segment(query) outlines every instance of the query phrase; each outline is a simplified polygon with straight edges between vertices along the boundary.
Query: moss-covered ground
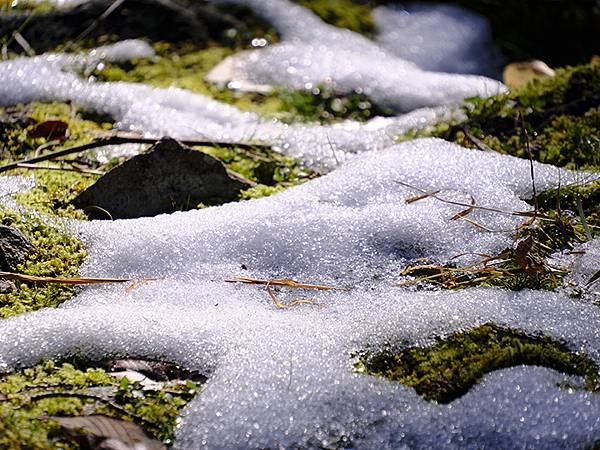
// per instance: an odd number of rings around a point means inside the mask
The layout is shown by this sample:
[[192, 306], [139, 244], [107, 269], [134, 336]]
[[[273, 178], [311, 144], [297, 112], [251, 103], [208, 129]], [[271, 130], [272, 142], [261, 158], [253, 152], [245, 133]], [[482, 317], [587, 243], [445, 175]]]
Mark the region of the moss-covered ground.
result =
[[[582, 169], [600, 173], [600, 65], [589, 64], [558, 69], [555, 77], [536, 80], [510, 93], [484, 99], [476, 98], [468, 99], [462, 109], [466, 118], [408, 132], [400, 140], [429, 136], [436, 136], [478, 151], [494, 151], [571, 169]], [[550, 254], [557, 250], [571, 249], [595, 236], [600, 228], [600, 183], [592, 177], [583, 175], [579, 183], [540, 193], [529, 201], [537, 208], [536, 215], [527, 219], [515, 232], [515, 245], [498, 255], [483, 259], [481, 263], [464, 269], [450, 265], [423, 265], [407, 267], [403, 274], [414, 277], [410, 282], [427, 281], [450, 289], [484, 284], [518, 290], [523, 288], [552, 289], [560, 285], [564, 270], [551, 267], [545, 261]]]
[[386, 349], [374, 352], [366, 352], [359, 357], [356, 367], [359, 372], [380, 376], [411, 386], [425, 399], [441, 403], [448, 403], [464, 394], [486, 374], [495, 370], [522, 365], [538, 365], [554, 369], [565, 373], [584, 377], [587, 389], [596, 391], [600, 388], [598, 368], [595, 363], [584, 354], [572, 352], [563, 344], [548, 337], [528, 335], [522, 331], [503, 327], [489, 323], [467, 331], [456, 333], [439, 340], [436, 344], [424, 347], [408, 347], [400, 350]]
[[[31, 214], [22, 214], [3, 208], [0, 211], [0, 224], [17, 228], [29, 239], [35, 249], [17, 269], [19, 273], [36, 276], [53, 277], [74, 277], [78, 275], [78, 269], [86, 255], [83, 245], [77, 238], [70, 235], [64, 230], [47, 224], [38, 217]], [[55, 284], [43, 284], [15, 281], [15, 289], [11, 292], [0, 295], [0, 318], [4, 318], [46, 307], [55, 307], [71, 297], [74, 292], [73, 288], [68, 286]]]
[[118, 419], [133, 421], [141, 425], [156, 438], [167, 444], [171, 444], [179, 411], [196, 393], [199, 385], [189, 380], [179, 380], [175, 382], [166, 382], [161, 388], [153, 390], [147, 389], [137, 382], [129, 382], [127, 378], [117, 379], [101, 368], [78, 368], [69, 363], [58, 364], [51, 361], [44, 361], [34, 366], [0, 377], [0, 449], [76, 449], [81, 447], [49, 416], [75, 416], [101, 414]]
[[[527, 158], [529, 148], [533, 159], [565, 167], [600, 170], [599, 66], [588, 65], [559, 69], [555, 78], [537, 81], [506, 96], [470, 100], [465, 104], [466, 121], [448, 123], [407, 134], [403, 139], [427, 135], [436, 135], [478, 151], [482, 148]], [[118, 381], [99, 366], [89, 368], [47, 361], [0, 378], [0, 448], [77, 448], [46, 415], [106, 414], [139, 423], [167, 444], [171, 441], [179, 409], [194, 395], [195, 384], [169, 385], [160, 391], [146, 392], [138, 384]], [[487, 323], [475, 329], [440, 338], [435, 345], [363, 353], [357, 366], [362, 372], [385, 377], [413, 386], [424, 397], [444, 404], [463, 394], [489, 371], [521, 364], [541, 365], [585, 377], [587, 389], [598, 390], [598, 367], [584, 355], [573, 353], [560, 342]], [[285, 121], [308, 121], [329, 123], [345, 119], [365, 120], [383, 112], [367, 98], [358, 94], [340, 97], [321, 87], [305, 92], [277, 90], [267, 95], [236, 93], [207, 84], [203, 76], [222, 59], [249, 45], [249, 36], [209, 44], [208, 49], [188, 44], [153, 43], [158, 56], [121, 65], [108, 64], [91, 75], [99, 80], [144, 82], [156, 86], [177, 86], [221, 100], [246, 110]], [[515, 239], [532, 245], [508, 249], [494, 261], [488, 261], [491, 277], [483, 272], [443, 272], [450, 267], [429, 267], [406, 273], [417, 278], [439, 274], [439, 278], [427, 279], [448, 288], [485, 284], [512, 288], [554, 288], [560, 284], [562, 274], [544, 265], [545, 258], [552, 250], [571, 247], [590, 238], [599, 228], [600, 183], [584, 183], [537, 195], [539, 216], [515, 231]], [[599, 34], [594, 26], [600, 14], [598, 0], [537, 2], [533, 1], [459, 0], [452, 2], [475, 9], [491, 19], [494, 38], [510, 61], [537, 57], [553, 65], [587, 62]], [[90, 115], [67, 103], [34, 103], [1, 110], [0, 155], [4, 164], [39, 152], [90, 142], [98, 133], [112, 128], [112, 119]], [[48, 276], [75, 276], [86, 251], [77, 239], [31, 215], [1, 210], [0, 223], [20, 228], [37, 249], [18, 269], [24, 274]], [[242, 194], [242, 198], [262, 197], [316, 176], [294, 159], [264, 150], [212, 147], [199, 149], [220, 158], [230, 168], [259, 184]], [[84, 214], [69, 205], [69, 201], [98, 177], [89, 173], [20, 169], [12, 173], [34, 174], [39, 186], [18, 196], [18, 201], [43, 213], [84, 219]], [[71, 287], [17, 283], [13, 292], [0, 295], [0, 318], [58, 305], [74, 294]], [[297, 0], [330, 23], [370, 35], [374, 32], [370, 10], [385, 1]], [[63, 165], [70, 170], [107, 170], [118, 160], [102, 166], [91, 154], [68, 157]], [[68, 125], [68, 135], [56, 141], [55, 136], [32, 136], [30, 132], [47, 120], [60, 120]], [[274, 43], [277, 33], [263, 24], [257, 34]], [[0, 10], [33, 7], [23, 2], [0, 2]], [[92, 396], [106, 396], [118, 409]], [[87, 399], [75, 394], [93, 394]], [[246, 17], [241, 8], [237, 16]], [[44, 4], [38, 10], [48, 10]]]

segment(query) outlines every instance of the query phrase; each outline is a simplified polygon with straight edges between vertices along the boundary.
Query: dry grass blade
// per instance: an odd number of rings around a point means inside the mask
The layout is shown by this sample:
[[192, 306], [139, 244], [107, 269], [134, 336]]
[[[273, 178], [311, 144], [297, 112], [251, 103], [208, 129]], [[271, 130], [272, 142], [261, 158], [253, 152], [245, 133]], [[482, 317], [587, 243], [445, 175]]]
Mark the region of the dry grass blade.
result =
[[4, 279], [28, 282], [54, 284], [80, 285], [91, 284], [114, 283], [122, 283], [132, 281], [129, 279], [103, 278], [73, 278], [51, 277], [42, 277], [9, 272], [0, 272], [0, 279]]
[[405, 199], [405, 203], [408, 204], [413, 203], [437, 194], [440, 192], [439, 190], [428, 193], [426, 193], [412, 197]]
[[599, 270], [592, 276], [586, 284], [586, 286], [590, 286], [599, 280], [600, 280], [600, 270]]
[[469, 195], [471, 199], [471, 206], [457, 213], [450, 218], [450, 220], [457, 220], [461, 218], [463, 218], [475, 210], [476, 202], [473, 197]]
[[543, 220], [554, 220], [544, 216], [535, 211], [509, 211], [496, 208], [466, 204], [466, 203], [449, 200], [442, 198], [437, 195], [407, 183], [397, 180], [392, 180], [396, 183], [406, 187], [410, 188], [437, 200], [444, 203], [454, 205], [486, 211], [515, 216], [532, 217]]
[[238, 282], [252, 284], [257, 284], [279, 286], [284, 286], [296, 288], [312, 289], [328, 291], [326, 290], [341, 290], [345, 291], [347, 289], [324, 285], [309, 284], [303, 283], [299, 283], [291, 279], [277, 279], [267, 280], [257, 279], [246, 277], [236, 277], [231, 278], [224, 281], [232, 283]]
[[275, 295], [268, 284], [266, 288], [269, 295], [278, 309], [284, 309], [300, 305], [301, 304], [309, 304], [314, 305], [315, 303], [313, 301], [305, 299], [296, 299], [288, 304], [281, 302]]
[[130, 293], [138, 287], [145, 284], [150, 283], [148, 282], [159, 280], [156, 278], [143, 278], [139, 280], [134, 280], [126, 289], [126, 293]]

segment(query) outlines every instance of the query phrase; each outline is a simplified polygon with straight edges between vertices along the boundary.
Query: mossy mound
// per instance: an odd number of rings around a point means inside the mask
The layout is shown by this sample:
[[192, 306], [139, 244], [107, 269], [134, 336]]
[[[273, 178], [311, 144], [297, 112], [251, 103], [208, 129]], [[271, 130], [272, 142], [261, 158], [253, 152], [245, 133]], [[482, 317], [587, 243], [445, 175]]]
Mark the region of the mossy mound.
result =
[[428, 347], [410, 347], [397, 351], [389, 349], [372, 353], [367, 352], [361, 356], [356, 366], [360, 371], [372, 375], [381, 376], [411, 386], [425, 399], [441, 403], [448, 403], [463, 395], [486, 374], [495, 370], [521, 365], [540, 365], [565, 373], [585, 377], [587, 389], [597, 391], [599, 387], [598, 368], [592, 360], [585, 355], [572, 352], [563, 344], [548, 337], [529, 335], [521, 331], [492, 324], [486, 324], [470, 330], [453, 334]]
[[[77, 238], [68, 234], [63, 230], [46, 224], [37, 217], [27, 214], [21, 214], [2, 208], [0, 212], [0, 224], [15, 227], [27, 237], [35, 248], [34, 252], [28, 256], [27, 260], [19, 266], [17, 272], [27, 275], [50, 277], [77, 277], [78, 269], [86, 255], [83, 245]], [[73, 287], [55, 284], [40, 284], [16, 281], [14, 291], [6, 294], [0, 294], [0, 318], [4, 318], [46, 307], [55, 307], [72, 297], [74, 291]]]
[[241, 192], [240, 199], [258, 198], [274, 194], [292, 186], [300, 184], [319, 175], [299, 162], [295, 158], [278, 153], [263, 147], [255, 147], [251, 149], [236, 147], [228, 147], [215, 146], [211, 147], [198, 147], [199, 150], [209, 154], [221, 160], [227, 168], [242, 175], [246, 178], [257, 183], [254, 187]]
[[133, 383], [124, 378], [120, 380], [99, 368], [77, 368], [69, 363], [57, 364], [51, 361], [45, 361], [34, 366], [0, 378], [0, 448], [13, 449], [76, 449], [81, 447], [63, 431], [57, 422], [46, 418], [50, 416], [75, 416], [102, 414], [122, 420], [132, 420], [166, 444], [171, 444], [179, 411], [196, 394], [197, 384], [189, 380], [175, 383], [165, 383], [161, 389], [153, 390], [144, 389], [139, 383]]
[[[591, 64], [557, 70], [555, 77], [536, 80], [513, 92], [484, 99], [474, 98], [468, 99], [462, 109], [466, 119], [443, 123], [424, 129], [410, 131], [399, 140], [425, 136], [436, 136], [478, 151], [493, 151], [573, 169], [600, 170], [600, 65]], [[524, 221], [523, 225], [515, 230], [515, 246], [468, 270], [447, 266], [407, 268], [403, 274], [416, 277], [416, 281], [433, 282], [447, 288], [469, 287], [476, 285], [491, 285], [517, 290], [525, 288], [540, 289], [552, 289], [558, 287], [566, 271], [550, 267], [545, 261], [554, 251], [573, 248], [578, 244], [591, 239], [600, 230], [600, 183], [591, 176], [583, 174], [579, 183], [540, 193], [529, 202], [537, 208], [536, 214]]]
[[429, 129], [411, 131], [404, 138], [423, 136], [437, 136], [469, 148], [488, 149], [528, 159], [528, 147], [534, 160], [572, 169], [600, 169], [600, 82], [600, 64], [591, 64], [581, 66], [558, 69], [554, 77], [536, 80], [513, 92], [484, 99], [478, 98], [467, 99], [463, 109], [467, 120], [437, 125]]
[[324, 21], [337, 27], [344, 28], [366, 35], [371, 35], [376, 30], [371, 16], [371, 11], [373, 7], [387, 2], [363, 0], [365, 1], [342, 0], [294, 0], [299, 4], [310, 9]]

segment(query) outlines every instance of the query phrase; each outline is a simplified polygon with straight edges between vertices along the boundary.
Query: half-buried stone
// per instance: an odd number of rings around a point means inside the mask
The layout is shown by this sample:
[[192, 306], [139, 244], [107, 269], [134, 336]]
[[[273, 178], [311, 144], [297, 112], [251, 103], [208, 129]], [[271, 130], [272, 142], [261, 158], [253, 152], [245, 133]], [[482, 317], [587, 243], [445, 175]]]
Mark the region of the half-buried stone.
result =
[[[24, 262], [26, 256], [34, 250], [33, 246], [26, 236], [23, 235], [20, 231], [15, 228], [3, 225], [0, 225], [0, 271], [7, 272], [11, 272], [16, 271], [18, 264]], [[15, 287], [12, 281], [0, 278], [0, 295], [12, 291]]]
[[91, 219], [121, 219], [154, 216], [160, 214], [192, 209], [200, 205], [216, 205], [236, 200], [241, 190], [251, 187], [253, 183], [239, 175], [230, 171], [216, 158], [188, 147], [171, 138], [163, 138], [147, 151], [127, 161], [113, 169], [73, 200], [75, 206], [85, 210]]

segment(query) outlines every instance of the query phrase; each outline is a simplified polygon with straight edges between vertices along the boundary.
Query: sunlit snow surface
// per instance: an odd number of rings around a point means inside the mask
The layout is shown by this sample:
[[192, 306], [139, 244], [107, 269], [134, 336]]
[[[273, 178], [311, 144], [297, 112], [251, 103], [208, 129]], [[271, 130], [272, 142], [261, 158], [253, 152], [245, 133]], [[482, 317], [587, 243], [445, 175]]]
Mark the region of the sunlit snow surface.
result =
[[[464, 18], [458, 19], [458, 10], [437, 7], [415, 11], [416, 29], [407, 30], [397, 39], [401, 27], [389, 25], [395, 20], [402, 22], [397, 11], [379, 12], [376, 16], [387, 15], [377, 39], [387, 42], [386, 48], [360, 35], [328, 25], [308, 10], [284, 0], [252, 0], [245, 2], [277, 27], [284, 39], [282, 43], [251, 52], [243, 52], [226, 59], [211, 72], [209, 79], [222, 82], [274, 84], [303, 89], [331, 83], [341, 92], [365, 92], [379, 105], [410, 113], [385, 120], [376, 119], [364, 124], [349, 122], [326, 127], [311, 125], [288, 125], [239, 110], [201, 95], [174, 88], [157, 89], [135, 83], [101, 83], [89, 82], [75, 73], [86, 73], [104, 60], [115, 61], [152, 56], [152, 49], [141, 41], [128, 41], [96, 50], [87, 55], [46, 55], [0, 62], [0, 104], [7, 105], [34, 100], [71, 101], [83, 108], [112, 116], [120, 129], [138, 131], [151, 135], [168, 135], [179, 138], [195, 138], [217, 141], [269, 143], [321, 170], [329, 170], [356, 153], [384, 148], [392, 144], [395, 137], [409, 129], [438, 121], [463, 99], [474, 95], [489, 96], [505, 90], [501, 83], [485, 77], [425, 71], [396, 55], [404, 42], [414, 58], [422, 58], [425, 52], [431, 53], [432, 60], [438, 61], [433, 69], [445, 70], [452, 66], [458, 71], [487, 71], [490, 50], [475, 42], [486, 42], [485, 22], [471, 13], [465, 13]], [[432, 39], [423, 38], [433, 30], [444, 27], [448, 34], [436, 33]], [[447, 45], [438, 45], [442, 36]]]
[[[379, 105], [390, 107], [398, 111], [409, 111], [415, 108], [457, 104], [464, 98], [477, 95], [486, 97], [504, 91], [504, 86], [497, 81], [480, 76], [450, 74], [423, 70], [409, 60], [398, 57], [399, 49], [414, 47], [412, 58], [424, 63], [426, 51], [436, 63], [424, 64], [436, 70], [465, 67], [471, 59], [478, 64], [482, 54], [481, 45], [469, 47], [469, 39], [472, 43], [486, 40], [485, 22], [470, 13], [463, 16], [463, 20], [456, 20], [456, 11], [451, 15], [446, 11], [421, 8], [421, 15], [431, 14], [432, 24], [417, 16], [415, 29], [403, 31], [396, 12], [390, 11], [379, 36], [380, 40], [389, 47], [380, 45], [360, 35], [325, 24], [311, 12], [287, 0], [239, 0], [235, 2], [251, 6], [258, 14], [268, 19], [281, 33], [284, 41], [259, 50], [243, 52], [227, 58], [210, 72], [207, 79], [250, 90], [254, 84], [260, 89], [265, 85], [285, 86], [300, 89], [330, 83], [339, 92], [361, 92], [367, 94]], [[435, 38], [443, 38], [451, 42], [461, 42], [465, 28], [469, 28], [466, 45], [440, 46]], [[423, 37], [440, 26], [447, 30], [446, 35], [437, 31], [431, 39]], [[375, 18], [387, 14], [381, 11]], [[473, 40], [473, 33], [479, 38]], [[469, 71], [478, 70], [474, 66]]]
[[[400, 181], [428, 190], [440, 189], [443, 197], [467, 202], [471, 194], [478, 204], [515, 212], [528, 207], [518, 198], [530, 192], [528, 161], [464, 149], [440, 140], [428, 139], [404, 143], [375, 154], [366, 154], [323, 177], [270, 198], [202, 210], [127, 221], [81, 223], [77, 227], [90, 251], [82, 274], [97, 276], [158, 277], [127, 292], [124, 286], [87, 288], [60, 309], [33, 313], [0, 322], [0, 364], [10, 367], [32, 364], [43, 357], [67, 357], [76, 353], [97, 359], [117, 354], [165, 358], [211, 375], [205, 389], [186, 407], [175, 445], [179, 448], [278, 448], [330, 446], [346, 437], [358, 448], [539, 448], [582, 447], [600, 437], [600, 399], [584, 390], [556, 387], [566, 377], [542, 368], [516, 368], [496, 372], [462, 398], [445, 407], [426, 402], [405, 386], [353, 372], [351, 354], [367, 344], [393, 343], [426, 344], [433, 336], [491, 321], [563, 339], [575, 351], [585, 351], [600, 362], [600, 310], [549, 292], [508, 292], [492, 289], [472, 289], [459, 292], [409, 292], [393, 286], [399, 266], [409, 258], [424, 256], [444, 260], [463, 252], [495, 252], [510, 243], [510, 231], [518, 221], [514, 216], [475, 211], [470, 218], [492, 229], [508, 231], [490, 233], [449, 217], [462, 209], [430, 198], [409, 205], [403, 201], [415, 192], [395, 182]], [[293, 278], [304, 282], [327, 283], [351, 290], [325, 293], [276, 292], [283, 302], [301, 295], [318, 303], [289, 310], [277, 310], [262, 286], [234, 285], [223, 280], [237, 275], [265, 278]], [[556, 167], [535, 165], [539, 189], [553, 185], [558, 176]], [[574, 174], [561, 173], [562, 183], [573, 181]]]
[[392, 144], [395, 137], [408, 129], [432, 123], [449, 114], [449, 109], [445, 107], [419, 109], [399, 117], [377, 118], [365, 124], [346, 122], [330, 126], [284, 124], [275, 120], [265, 119], [202, 95], [176, 88], [161, 89], [135, 83], [114, 82], [110, 83], [89, 82], [74, 73], [94, 66], [104, 60], [121, 60], [127, 56], [131, 58], [151, 54], [152, 49], [141, 41], [127, 41], [93, 51], [88, 55], [51, 54], [30, 58], [21, 58], [0, 63], [0, 106], [34, 101], [71, 101], [82, 108], [109, 115], [115, 119], [119, 129], [142, 132], [154, 136], [168, 135], [182, 139], [186, 138], [225, 142], [249, 142], [275, 145], [285, 153], [292, 155], [319, 169], [329, 169], [341, 163], [350, 155], [369, 150], [381, 149]]
[[[540, 367], [519, 367], [493, 372], [463, 397], [444, 407], [427, 402], [406, 386], [354, 372], [352, 357], [357, 350], [386, 343], [410, 345], [432, 343], [434, 337], [491, 321], [564, 340], [574, 351], [584, 351], [600, 363], [600, 308], [550, 292], [508, 292], [497, 289], [470, 289], [458, 292], [414, 292], [394, 286], [399, 270], [408, 260], [423, 257], [442, 262], [464, 253], [456, 262], [469, 262], [475, 253], [494, 253], [510, 245], [519, 216], [475, 209], [468, 217], [491, 232], [451, 217], [465, 208], [430, 198], [407, 204], [404, 199], [437, 189], [441, 198], [511, 212], [531, 209], [522, 199], [532, 195], [528, 161], [461, 148], [433, 138], [393, 145], [395, 136], [410, 126], [421, 125], [449, 112], [445, 107], [419, 110], [405, 116], [374, 120], [366, 124], [346, 123], [333, 127], [283, 125], [179, 89], [153, 89], [144, 85], [87, 82], [75, 74], [106, 60], [151, 55], [150, 47], [130, 41], [83, 56], [48, 55], [0, 62], [0, 103], [7, 104], [37, 100], [70, 100], [87, 108], [113, 115], [120, 128], [178, 137], [267, 142], [317, 167], [336, 170], [323, 177], [264, 199], [145, 219], [71, 224], [90, 251], [81, 275], [154, 279], [127, 289], [122, 284], [85, 288], [62, 307], [0, 321], [0, 367], [7, 369], [31, 365], [43, 358], [82, 355], [94, 359], [117, 355], [164, 358], [211, 376], [204, 390], [185, 407], [175, 446], [182, 449], [215, 448], [458, 448], [584, 448], [600, 438], [600, 398], [580, 388], [583, 380]], [[386, 31], [405, 20], [397, 10], [376, 10], [380, 46], [361, 36], [329, 27], [305, 10], [282, 0], [248, 1], [280, 30], [285, 43], [251, 53], [262, 65], [270, 53], [298, 58], [299, 67], [318, 53], [333, 58], [326, 71], [305, 73], [320, 76], [331, 70], [340, 86], [355, 89], [360, 81], [372, 96], [385, 93], [399, 109], [453, 103], [462, 95], [503, 88], [489, 79], [433, 74], [391, 55], [395, 53], [423, 65], [418, 47], [410, 58]], [[475, 34], [487, 32], [476, 16], [451, 16], [455, 13], [433, 8], [419, 11], [423, 25], [406, 23], [412, 37], [435, 25], [441, 37], [447, 32], [439, 23], [456, 23], [457, 35], [471, 29], [463, 44], [422, 47], [432, 54], [431, 64], [450, 64], [434, 55], [452, 53], [458, 72], [484, 71], [485, 61], [473, 71]], [[225, 283], [230, 277], [292, 278], [302, 282], [328, 284], [349, 290], [324, 292], [274, 289], [284, 303], [299, 297], [316, 302], [289, 310], [277, 310], [263, 286]], [[573, 277], [581, 284], [594, 273], [599, 241], [588, 244], [589, 254], [578, 261]], [[556, 167], [534, 164], [538, 191], [555, 185], [560, 177]], [[29, 187], [29, 180], [1, 177], [0, 196]], [[293, 85], [303, 76], [292, 70], [280, 80]], [[562, 185], [577, 181], [578, 175], [561, 171]], [[348, 67], [353, 66], [366, 78], [352, 78]], [[431, 70], [454, 70], [438, 65]], [[573, 388], [559, 388], [566, 380]]]

